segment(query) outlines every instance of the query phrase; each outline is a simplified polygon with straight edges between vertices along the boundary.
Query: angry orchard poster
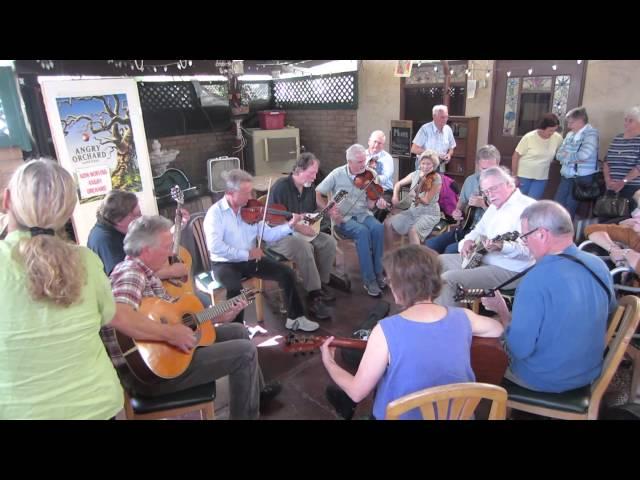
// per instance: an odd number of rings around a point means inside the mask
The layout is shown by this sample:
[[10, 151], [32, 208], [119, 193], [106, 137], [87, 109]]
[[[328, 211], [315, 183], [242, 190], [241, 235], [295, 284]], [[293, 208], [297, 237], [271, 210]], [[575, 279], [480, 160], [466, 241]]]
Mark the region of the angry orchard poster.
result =
[[58, 161], [73, 175], [77, 185], [79, 203], [74, 212], [72, 220], [77, 241], [84, 246], [89, 232], [96, 220], [95, 213], [106, 193], [113, 189], [118, 189], [137, 193], [143, 214], [148, 215], [158, 214], [156, 201], [153, 192], [153, 182], [146, 139], [135, 79], [60, 80], [42, 79], [41, 83], [46, 110], [54, 141]]

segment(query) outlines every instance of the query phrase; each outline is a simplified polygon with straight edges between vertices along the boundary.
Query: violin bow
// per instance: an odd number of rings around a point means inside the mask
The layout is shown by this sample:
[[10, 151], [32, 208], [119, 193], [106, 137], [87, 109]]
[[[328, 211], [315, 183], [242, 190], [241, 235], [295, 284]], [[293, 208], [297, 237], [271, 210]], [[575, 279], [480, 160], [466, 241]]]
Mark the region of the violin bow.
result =
[[257, 247], [260, 248], [266, 222], [266, 218], [268, 207], [270, 191], [272, 181], [272, 177], [269, 177], [269, 181], [267, 193], [265, 203], [263, 215], [262, 226], [258, 239], [258, 242]]

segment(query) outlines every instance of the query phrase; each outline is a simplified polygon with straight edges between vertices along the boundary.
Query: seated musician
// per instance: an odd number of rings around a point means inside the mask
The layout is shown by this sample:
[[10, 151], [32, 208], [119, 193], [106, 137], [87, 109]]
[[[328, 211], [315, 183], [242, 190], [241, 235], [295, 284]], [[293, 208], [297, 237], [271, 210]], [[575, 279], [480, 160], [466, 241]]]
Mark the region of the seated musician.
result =
[[64, 228], [77, 204], [77, 188], [72, 176], [57, 163], [47, 160], [34, 160], [25, 163], [15, 171], [3, 196], [3, 207], [8, 210], [8, 234], [0, 243], [0, 301], [2, 305], [0, 391], [0, 419], [82, 419], [105, 420], [113, 417], [123, 408], [123, 393], [119, 381], [98, 334], [100, 327], [112, 321], [115, 311], [115, 305], [100, 260], [88, 249], [71, 243], [64, 239]]
[[[321, 232], [316, 235], [314, 229], [302, 222], [294, 225], [294, 230], [300, 233], [311, 237], [316, 236], [311, 241], [296, 235], [289, 235], [273, 243], [269, 243], [270, 248], [295, 262], [297, 270], [302, 278], [303, 285], [308, 294], [309, 313], [320, 320], [330, 318], [330, 314], [324, 302], [334, 301], [335, 297], [329, 292], [328, 285], [335, 258], [337, 242], [331, 235]], [[287, 211], [302, 214], [316, 212], [317, 208], [316, 198], [313, 183], [319, 169], [319, 161], [313, 153], [303, 153], [298, 159], [291, 174], [287, 177], [278, 180], [272, 187], [270, 197], [270, 203], [285, 205]]]
[[[172, 250], [173, 238], [171, 232], [172, 222], [160, 216], [143, 216], [131, 222], [124, 240], [125, 260], [116, 266], [111, 275], [111, 285], [116, 304], [116, 315], [110, 325], [135, 339], [161, 341], [166, 342], [185, 352], [195, 347], [197, 340], [191, 329], [181, 324], [153, 322], [137, 310], [145, 297], [156, 297], [171, 301], [155, 273], [164, 263]], [[121, 369], [120, 376], [125, 387], [139, 395], [158, 396], [187, 389], [210, 382], [228, 375], [230, 388], [230, 419], [256, 419], [261, 406], [276, 395], [282, 387], [278, 384], [265, 386], [259, 365], [256, 347], [248, 338], [248, 331], [241, 325], [229, 323], [236, 315], [246, 307], [247, 303], [240, 300], [228, 311], [214, 320], [224, 324], [216, 326], [216, 341], [212, 345], [196, 348], [191, 364], [181, 376], [152, 384], [143, 383], [130, 373]]]
[[[243, 170], [235, 169], [228, 172], [226, 176], [226, 191], [224, 197], [209, 208], [203, 224], [214, 276], [227, 291], [227, 299], [238, 295], [242, 289], [241, 280], [248, 277], [255, 277], [277, 281], [285, 296], [287, 312], [286, 328], [292, 330], [314, 331], [319, 328], [319, 324], [305, 317], [303, 305], [295, 286], [296, 277], [292, 269], [265, 256], [264, 252], [257, 244], [256, 240], [263, 231], [265, 241], [275, 242], [292, 233], [295, 226], [302, 219], [302, 215], [294, 214], [289, 222], [272, 228], [261, 221], [253, 224], [246, 223], [242, 217], [241, 208], [245, 206], [252, 195], [253, 187], [253, 177]], [[243, 323], [243, 311], [234, 321]]]
[[346, 198], [335, 208], [330, 211], [337, 232], [344, 237], [355, 240], [361, 272], [365, 289], [370, 296], [379, 297], [386, 285], [382, 271], [382, 259], [384, 244], [384, 227], [373, 215], [371, 209], [375, 206], [381, 209], [388, 208], [387, 202], [381, 197], [376, 200], [368, 200], [367, 191], [359, 188], [354, 184], [358, 175], [370, 171], [376, 176], [375, 172], [366, 168], [366, 150], [362, 145], [354, 144], [346, 150], [347, 165], [335, 168], [316, 188], [316, 196], [317, 204], [323, 209], [327, 204], [326, 196], [330, 193], [334, 196], [340, 189], [348, 192]]
[[[459, 227], [427, 239], [424, 244], [438, 253], [458, 253], [458, 242], [475, 227], [488, 207], [484, 198], [480, 193], [479, 180], [481, 171], [500, 165], [500, 152], [492, 145], [486, 145], [478, 149], [476, 156], [476, 172], [465, 179], [456, 208], [452, 213], [453, 218], [459, 222]], [[463, 222], [469, 214], [474, 216], [465, 230]]]
[[[384, 150], [386, 139], [384, 132], [377, 130], [371, 133], [368, 142], [368, 148], [366, 149], [367, 165], [375, 170], [378, 175], [378, 181], [383, 189], [383, 198], [390, 204], [393, 192], [394, 166], [394, 161], [392, 156]], [[374, 215], [380, 222], [384, 221], [389, 212], [389, 208], [382, 209], [374, 208]]]
[[[440, 296], [435, 300], [438, 304], [448, 306], [455, 305], [454, 296], [457, 283], [466, 288], [493, 288], [529, 267], [533, 262], [527, 247], [520, 240], [512, 241], [491, 241], [500, 235], [515, 231], [520, 232], [520, 215], [527, 206], [535, 202], [532, 198], [525, 196], [516, 188], [514, 179], [501, 167], [491, 167], [480, 174], [480, 189], [491, 204], [475, 228], [462, 239], [459, 244], [461, 254], [444, 254], [440, 256], [443, 267], [443, 279], [444, 285]], [[467, 260], [477, 255], [481, 249], [487, 252], [481, 259], [481, 263], [475, 268], [462, 269], [463, 257]], [[515, 288], [519, 279], [505, 286], [507, 288]]]
[[[436, 172], [439, 164], [438, 156], [434, 151], [426, 150], [419, 156], [419, 170], [412, 172], [394, 185], [392, 203], [395, 207], [400, 203], [399, 194], [401, 187], [410, 185], [410, 194], [408, 198], [411, 203], [408, 209], [395, 214], [388, 218], [384, 223], [388, 239], [392, 238], [393, 231], [401, 235], [408, 235], [411, 244], [419, 244], [428, 237], [432, 230], [440, 222], [440, 207], [438, 203], [439, 195], [442, 183], [442, 177]], [[429, 189], [422, 188], [430, 185]]]
[[571, 217], [564, 207], [554, 201], [542, 200], [529, 206], [521, 213], [522, 231], [535, 231], [524, 239], [537, 264], [525, 275], [516, 291], [512, 313], [509, 312], [499, 292], [493, 297], [484, 297], [482, 302], [486, 308], [498, 312], [500, 320], [506, 328], [505, 340], [510, 358], [510, 366], [505, 377], [528, 389], [545, 392], [562, 392], [588, 385], [600, 375], [603, 361], [607, 320], [616, 307], [612, 281], [606, 264], [596, 256], [578, 249], [573, 243], [574, 230]]
[[[86, 245], [101, 258], [107, 276], [111, 274], [113, 268], [125, 258], [123, 243], [129, 224], [134, 220], [142, 215], [137, 197], [134, 193], [118, 190], [112, 190], [106, 195], [96, 213], [97, 221], [90, 231]], [[167, 262], [156, 274], [160, 279], [179, 278], [188, 274], [186, 266], [181, 263], [175, 263], [170, 266]], [[183, 217], [183, 228], [188, 221], [190, 215], [185, 209], [181, 209]]]
[[[475, 381], [470, 358], [472, 336], [487, 337], [499, 337], [504, 329], [496, 320], [478, 315], [467, 309], [442, 307], [433, 303], [433, 299], [438, 296], [441, 286], [441, 266], [437, 255], [420, 245], [411, 245], [393, 251], [384, 256], [384, 266], [395, 302], [403, 306], [403, 311], [380, 321], [371, 332], [364, 355], [354, 377], [335, 362], [335, 348], [328, 346], [334, 337], [330, 337], [321, 348], [323, 362], [331, 378], [355, 402], [360, 402], [377, 387], [372, 415], [377, 419], [384, 419], [387, 404], [400, 397], [422, 389], [446, 384]], [[419, 410], [413, 410], [404, 415], [402, 419], [421, 419]]]
[[[631, 218], [623, 220], [617, 225], [613, 224], [594, 224], [590, 225], [585, 228], [585, 235], [590, 240], [606, 250], [610, 254], [611, 260], [617, 264], [629, 264], [638, 274], [640, 271], [640, 208], [636, 208], [631, 214]], [[633, 195], [637, 204], [640, 204], [640, 190]], [[623, 244], [622, 248], [616, 241]]]

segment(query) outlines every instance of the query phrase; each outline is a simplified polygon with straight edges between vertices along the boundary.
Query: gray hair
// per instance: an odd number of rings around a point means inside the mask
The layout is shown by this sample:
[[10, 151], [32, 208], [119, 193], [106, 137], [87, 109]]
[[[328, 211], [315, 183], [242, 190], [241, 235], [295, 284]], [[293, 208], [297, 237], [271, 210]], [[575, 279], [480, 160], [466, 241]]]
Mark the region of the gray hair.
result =
[[431, 160], [433, 167], [433, 171], [437, 170], [438, 167], [440, 163], [440, 160], [438, 155], [436, 151], [428, 149], [422, 152], [418, 157], [418, 164], [420, 163], [423, 158], [427, 158]]
[[162, 233], [171, 229], [174, 223], [164, 217], [158, 216], [141, 216], [135, 220], [129, 225], [127, 233], [124, 240], [124, 250], [127, 255], [137, 257], [141, 254], [143, 248], [157, 245], [158, 236]]
[[348, 162], [351, 162], [356, 160], [356, 156], [357, 154], [361, 154], [366, 156], [366, 149], [360, 144], [354, 144], [349, 147], [346, 151], [346, 158]]
[[481, 172], [479, 180], [481, 182], [489, 177], [498, 178], [504, 181], [508, 185], [515, 188], [515, 179], [512, 177], [507, 168], [500, 166], [495, 166]]
[[312, 164], [314, 161], [320, 163], [318, 158], [314, 154], [310, 152], [305, 152], [300, 155], [294, 165], [292, 171], [294, 173], [296, 173], [307, 170]]
[[435, 105], [432, 110], [432, 116], [434, 116], [436, 115], [438, 111], [442, 111], [448, 114], [448, 107], [445, 105]]
[[223, 172], [221, 176], [225, 182], [226, 192], [231, 192], [239, 190], [242, 183], [248, 182], [252, 182], [253, 178], [252, 175], [240, 169], [232, 169], [232, 170]]
[[371, 133], [369, 139], [370, 140], [375, 136], [382, 136], [384, 142], [386, 143], [386, 137], [385, 133], [381, 130], [376, 130]]
[[119, 222], [132, 212], [138, 204], [138, 197], [133, 193], [120, 190], [111, 190], [103, 200], [96, 213], [96, 217], [100, 222], [114, 224]]
[[540, 200], [535, 203], [530, 205], [524, 210], [520, 216], [521, 220], [527, 220], [530, 229], [540, 228], [544, 228], [550, 231], [554, 236], [567, 235], [574, 235], [574, 229], [571, 217], [568, 211], [561, 205], [555, 201], [547, 200]]
[[479, 162], [481, 160], [487, 160], [492, 159], [496, 160], [499, 165], [501, 159], [501, 155], [498, 149], [494, 146], [490, 144], [485, 145], [479, 148], [476, 154], [476, 162]]
[[589, 121], [588, 115], [585, 107], [577, 107], [572, 109], [566, 114], [565, 118], [567, 119], [582, 120], [586, 125]]
[[640, 106], [632, 106], [625, 111], [625, 118], [628, 117], [632, 117], [635, 121], [640, 122]]

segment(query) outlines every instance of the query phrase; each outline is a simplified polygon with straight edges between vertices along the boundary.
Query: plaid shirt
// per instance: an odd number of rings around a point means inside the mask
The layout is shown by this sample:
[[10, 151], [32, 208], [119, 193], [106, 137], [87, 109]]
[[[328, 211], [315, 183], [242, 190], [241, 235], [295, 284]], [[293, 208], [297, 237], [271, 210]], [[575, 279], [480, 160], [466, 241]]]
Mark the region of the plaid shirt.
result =
[[141, 302], [143, 297], [157, 297], [168, 301], [172, 301], [174, 297], [169, 296], [164, 288], [160, 279], [155, 275], [153, 271], [140, 260], [129, 256], [126, 256], [124, 261], [120, 263], [115, 267], [110, 276], [112, 289], [116, 303], [121, 303], [130, 305], [137, 310]]

